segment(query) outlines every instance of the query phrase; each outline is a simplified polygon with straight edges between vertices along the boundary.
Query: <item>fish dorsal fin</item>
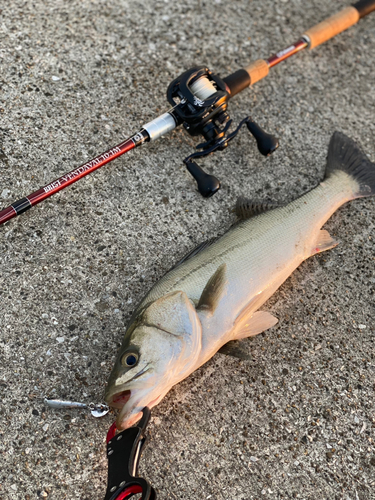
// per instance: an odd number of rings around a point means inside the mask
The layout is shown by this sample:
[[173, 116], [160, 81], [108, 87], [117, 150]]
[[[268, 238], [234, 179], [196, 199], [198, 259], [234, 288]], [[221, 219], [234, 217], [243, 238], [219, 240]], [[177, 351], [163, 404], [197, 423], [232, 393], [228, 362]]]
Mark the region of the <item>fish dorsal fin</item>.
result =
[[153, 326], [176, 336], [189, 335], [193, 335], [200, 322], [194, 306], [188, 298], [185, 292], [179, 291], [174, 291], [158, 299], [149, 306], [144, 312], [142, 316], [142, 323], [146, 325]]
[[256, 335], [275, 325], [279, 320], [271, 314], [267, 312], [263, 311], [258, 311], [249, 315], [243, 314], [239, 315], [239, 320], [236, 320], [232, 337], [233, 340], [236, 340]]
[[194, 257], [204, 250], [210, 246], [219, 239], [218, 237], [214, 237], [201, 243], [188, 253], [169, 270], [171, 270], [175, 269], [185, 262], [193, 257]]
[[338, 241], [337, 241], [332, 238], [327, 230], [320, 230], [315, 241], [311, 250], [311, 255], [316, 255], [314, 254], [319, 253], [330, 249], [333, 248], [338, 245]]
[[275, 203], [255, 201], [244, 197], [238, 197], [235, 208], [235, 212], [238, 218], [242, 220], [245, 220], [260, 214], [267, 211], [277, 208], [279, 205]]
[[224, 293], [227, 283], [227, 279], [226, 275], [227, 265], [224, 263], [218, 267], [218, 268], [208, 281], [202, 293], [197, 306], [197, 310], [206, 311], [213, 314], [220, 300]]

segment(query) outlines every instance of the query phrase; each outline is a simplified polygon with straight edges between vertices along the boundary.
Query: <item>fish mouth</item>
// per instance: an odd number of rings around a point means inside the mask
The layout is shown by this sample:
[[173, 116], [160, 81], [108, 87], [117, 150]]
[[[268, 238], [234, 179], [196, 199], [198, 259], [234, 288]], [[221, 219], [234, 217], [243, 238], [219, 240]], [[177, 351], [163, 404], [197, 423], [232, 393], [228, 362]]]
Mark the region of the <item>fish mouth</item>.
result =
[[116, 423], [117, 430], [123, 430], [135, 424], [142, 416], [142, 409], [148, 405], [144, 403], [145, 398], [147, 401], [147, 395], [148, 391], [140, 390], [125, 390], [113, 396], [111, 405], [121, 410], [120, 411], [117, 416]]
[[[125, 389], [125, 390], [113, 393], [113, 388], [108, 385], [106, 390], [105, 399], [107, 403], [111, 406], [115, 408], [120, 409], [128, 402], [132, 394], [132, 389]], [[121, 387], [127, 386], [131, 382], [137, 379], [149, 371], [148, 363], [143, 369], [131, 378], [126, 381]]]
[[110, 401], [108, 401], [108, 404], [113, 407], [120, 409], [122, 409], [129, 400], [131, 396], [131, 390], [125, 390], [118, 393], [114, 394]]
[[[139, 379], [150, 370], [149, 363], [143, 369], [130, 379], [125, 381], [122, 386], [117, 387], [118, 392], [113, 391], [114, 387], [107, 388], [107, 392], [105, 399], [108, 405], [119, 410], [116, 421], [116, 426], [118, 430], [123, 430], [132, 426], [142, 417], [142, 412], [145, 407], [149, 407], [150, 409], [160, 401], [167, 391], [160, 391], [160, 389], [154, 380], [140, 381]], [[134, 386], [132, 382], [130, 389], [124, 387], [129, 387], [129, 382], [136, 381]]]
[[[129, 393], [132, 391], [123, 391], [124, 392], [114, 396], [114, 398], [118, 398], [120, 411], [116, 420], [116, 426], [118, 430], [123, 430], [132, 426], [141, 419], [143, 410], [146, 406], [150, 409], [157, 404], [164, 397], [165, 393], [149, 393], [149, 391], [139, 391], [138, 395], [136, 390], [133, 394], [133, 400], [129, 402], [130, 395], [124, 393]], [[121, 401], [121, 405], [126, 398], [126, 402], [121, 408], [120, 403]], [[110, 406], [114, 406], [113, 402]]]
[[116, 426], [118, 430], [123, 430], [134, 425], [142, 416], [142, 411], [145, 406], [147, 406], [149, 391], [132, 388], [131, 390], [127, 389], [116, 393], [111, 396], [106, 398], [108, 405], [119, 410], [116, 420]]

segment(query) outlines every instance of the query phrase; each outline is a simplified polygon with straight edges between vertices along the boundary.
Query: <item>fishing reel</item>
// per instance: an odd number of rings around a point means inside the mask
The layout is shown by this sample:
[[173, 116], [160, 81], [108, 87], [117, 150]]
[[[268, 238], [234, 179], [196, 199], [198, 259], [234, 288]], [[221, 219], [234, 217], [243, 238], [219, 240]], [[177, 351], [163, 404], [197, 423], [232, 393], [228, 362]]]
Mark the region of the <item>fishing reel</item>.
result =
[[197, 182], [199, 192], [205, 197], [210, 197], [220, 189], [220, 182], [215, 176], [207, 174], [194, 160], [198, 158], [207, 156], [217, 151], [224, 150], [245, 124], [256, 140], [261, 155], [267, 156], [276, 150], [279, 144], [277, 139], [264, 131], [249, 117], [243, 119], [234, 131], [229, 132], [232, 122], [227, 111], [228, 102], [232, 94], [230, 87], [230, 83], [213, 74], [207, 67], [195, 67], [183, 73], [170, 84], [167, 91], [167, 99], [173, 108], [170, 112], [178, 125], [182, 124], [189, 134], [193, 136], [202, 135], [206, 141], [197, 145], [197, 151], [183, 160], [188, 170]]

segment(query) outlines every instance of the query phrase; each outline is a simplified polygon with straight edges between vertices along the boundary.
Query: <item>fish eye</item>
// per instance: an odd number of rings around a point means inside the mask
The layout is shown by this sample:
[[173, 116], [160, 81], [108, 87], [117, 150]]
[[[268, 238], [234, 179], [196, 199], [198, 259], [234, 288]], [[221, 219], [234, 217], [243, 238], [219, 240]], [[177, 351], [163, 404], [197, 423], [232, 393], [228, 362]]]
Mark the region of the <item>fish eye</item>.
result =
[[121, 359], [121, 363], [123, 366], [132, 367], [136, 365], [138, 361], [139, 357], [137, 353], [130, 353], [128, 352], [123, 355]]

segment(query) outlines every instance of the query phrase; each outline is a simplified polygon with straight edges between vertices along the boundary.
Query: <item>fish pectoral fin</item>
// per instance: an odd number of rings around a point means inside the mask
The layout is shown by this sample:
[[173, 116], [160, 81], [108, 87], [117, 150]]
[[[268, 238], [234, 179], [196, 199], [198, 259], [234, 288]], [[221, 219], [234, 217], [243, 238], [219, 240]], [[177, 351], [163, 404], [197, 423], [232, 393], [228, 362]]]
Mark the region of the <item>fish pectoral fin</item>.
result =
[[224, 293], [227, 284], [227, 280], [226, 273], [227, 267], [225, 263], [218, 267], [218, 268], [208, 281], [202, 293], [197, 306], [197, 310], [206, 311], [213, 314], [220, 300]]
[[330, 249], [336, 247], [339, 243], [339, 242], [332, 238], [328, 231], [326, 230], [320, 230], [315, 241], [312, 249], [311, 250], [311, 255], [315, 255], [316, 254]]
[[234, 332], [232, 338], [234, 340], [236, 340], [256, 335], [268, 329], [275, 325], [279, 320], [271, 314], [267, 312], [263, 311], [258, 311], [249, 316], [244, 315], [235, 323]]

